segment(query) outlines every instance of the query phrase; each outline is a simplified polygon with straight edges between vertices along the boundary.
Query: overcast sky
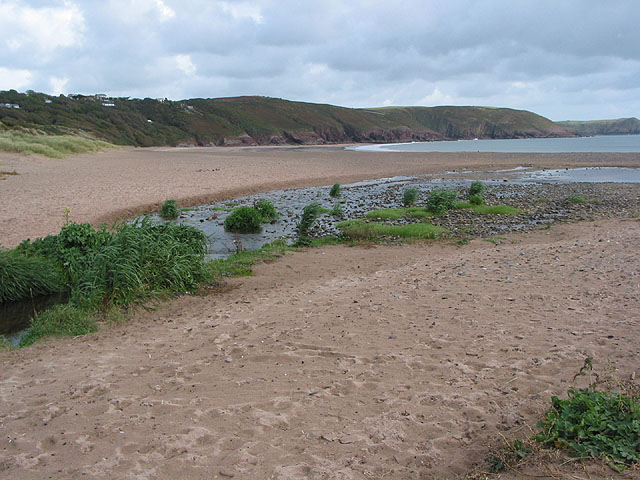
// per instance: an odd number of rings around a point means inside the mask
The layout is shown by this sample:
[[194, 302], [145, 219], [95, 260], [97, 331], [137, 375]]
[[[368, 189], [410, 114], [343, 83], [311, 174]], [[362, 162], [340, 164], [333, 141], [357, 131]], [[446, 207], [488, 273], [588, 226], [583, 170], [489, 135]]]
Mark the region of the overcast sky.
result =
[[0, 0], [0, 90], [14, 89], [23, 92], [29, 89], [56, 95], [62, 93], [103, 93], [114, 96], [185, 98], [259, 95], [353, 107], [393, 105], [489, 105], [531, 110], [554, 120], [640, 117], [640, 1], [636, 0], [286, 0], [226, 1], [186, 0]]

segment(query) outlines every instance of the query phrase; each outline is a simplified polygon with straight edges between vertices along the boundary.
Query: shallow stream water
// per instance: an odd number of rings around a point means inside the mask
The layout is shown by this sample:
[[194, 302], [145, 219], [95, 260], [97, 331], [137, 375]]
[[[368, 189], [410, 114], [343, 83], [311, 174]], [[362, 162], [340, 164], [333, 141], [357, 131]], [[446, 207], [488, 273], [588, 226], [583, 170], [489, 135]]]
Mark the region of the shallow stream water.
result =
[[[362, 216], [369, 211], [382, 208], [401, 208], [404, 188], [415, 187], [422, 194], [426, 194], [435, 188], [455, 188], [469, 185], [473, 179], [479, 179], [489, 185], [509, 183], [518, 184], [587, 182], [592, 183], [613, 182], [640, 183], [640, 169], [608, 167], [550, 170], [533, 170], [527, 167], [517, 167], [513, 169], [488, 172], [474, 172], [467, 170], [451, 171], [440, 174], [411, 177], [393, 177], [354, 183], [342, 186], [342, 195], [338, 198], [329, 197], [330, 186], [279, 190], [257, 195], [241, 197], [230, 201], [205, 204], [183, 212], [175, 222], [191, 225], [203, 231], [209, 239], [209, 255], [213, 258], [224, 258], [235, 252], [241, 243], [243, 249], [254, 250], [277, 239], [293, 240], [296, 235], [296, 226], [300, 219], [304, 206], [317, 201], [323, 208], [332, 209], [336, 202], [340, 202], [344, 213], [342, 217], [323, 216], [317, 235], [331, 235], [337, 233], [336, 225], [341, 221]], [[273, 223], [264, 225], [261, 234], [236, 234], [225, 231], [223, 224], [232, 209], [242, 206], [252, 206], [258, 199], [265, 199], [272, 202], [279, 214], [279, 218]], [[157, 213], [152, 216], [156, 222], [164, 222]]]

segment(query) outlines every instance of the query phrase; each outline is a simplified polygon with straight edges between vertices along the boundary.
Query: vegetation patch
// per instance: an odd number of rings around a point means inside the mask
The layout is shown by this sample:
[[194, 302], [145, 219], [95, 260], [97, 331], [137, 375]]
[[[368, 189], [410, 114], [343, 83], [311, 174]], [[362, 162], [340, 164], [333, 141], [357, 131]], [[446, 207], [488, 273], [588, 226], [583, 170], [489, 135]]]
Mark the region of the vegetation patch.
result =
[[82, 308], [69, 304], [57, 305], [41, 313], [36, 314], [32, 321], [31, 326], [27, 333], [20, 339], [20, 347], [31, 345], [36, 341], [41, 338], [49, 336], [74, 336], [83, 335], [97, 331], [98, 327], [96, 316]]
[[352, 221], [341, 222], [338, 227], [346, 238], [352, 240], [375, 240], [384, 237], [396, 237], [406, 239], [435, 239], [449, 231], [443, 227], [437, 226], [426, 223], [417, 223], [405, 225], [392, 225], [375, 222], [368, 222], [361, 220], [350, 220]]
[[180, 212], [177, 207], [175, 200], [170, 199], [165, 201], [162, 206], [161, 210], [161, 214], [160, 214], [163, 219], [174, 219], [178, 217]]
[[382, 220], [399, 220], [403, 218], [411, 218], [424, 219], [433, 216], [424, 207], [410, 207], [408, 208], [392, 208], [375, 210], [367, 213], [366, 218]]
[[475, 195], [483, 196], [482, 195], [484, 191], [485, 191], [486, 187], [484, 183], [480, 181], [473, 181], [470, 186], [468, 193], [468, 197], [470, 198]]
[[577, 389], [573, 388], [568, 390], [568, 398], [562, 401], [556, 396], [552, 397], [552, 406], [538, 426], [542, 431], [533, 438], [546, 445], [569, 450], [575, 456], [582, 458], [602, 458], [617, 470], [625, 469], [640, 461], [640, 400], [617, 393], [597, 391], [590, 389]]
[[474, 195], [470, 195], [469, 198], [469, 203], [473, 205], [482, 205], [484, 202], [482, 195], [478, 194]]
[[579, 194], [574, 194], [569, 197], [569, 202], [573, 204], [584, 204], [588, 203], [588, 199], [583, 195]]
[[261, 218], [262, 223], [269, 223], [273, 222], [278, 218], [278, 214], [272, 202], [268, 200], [264, 199], [260, 199], [254, 203], [254, 208], [259, 214]]
[[225, 259], [214, 260], [206, 264], [208, 275], [212, 282], [216, 282], [223, 278], [228, 277], [248, 276], [252, 274], [252, 266], [258, 263], [272, 260], [280, 257], [285, 254], [288, 247], [282, 239], [266, 245], [259, 249], [251, 251], [247, 250], [236, 253]]
[[340, 196], [342, 192], [341, 186], [339, 183], [335, 183], [331, 188], [330, 192], [329, 193], [330, 196], [335, 198]]
[[328, 211], [322, 208], [319, 203], [315, 202], [305, 206], [303, 210], [301, 220], [297, 225], [297, 229], [299, 236], [307, 236], [313, 225], [317, 219], [322, 213], [326, 213]]
[[446, 212], [446, 211], [455, 207], [457, 192], [454, 190], [435, 189], [430, 194], [427, 200], [426, 210], [435, 215], [440, 215]]
[[333, 207], [329, 213], [333, 216], [336, 217], [343, 217], [344, 215], [344, 210], [340, 201], [334, 203]]
[[257, 233], [261, 231], [262, 217], [258, 211], [254, 208], [245, 206], [236, 209], [224, 220], [224, 226], [226, 230], [237, 233]]
[[62, 291], [61, 272], [57, 266], [50, 260], [40, 256], [25, 256], [10, 250], [0, 249], [0, 303], [20, 300], [36, 296], [49, 294]]
[[416, 202], [418, 198], [418, 189], [414, 187], [409, 187], [411, 188], [406, 188], [403, 193], [403, 204], [405, 207], [409, 207], [413, 206]]
[[118, 148], [114, 145], [103, 141], [78, 136], [68, 135], [37, 135], [16, 131], [0, 131], [0, 150], [18, 153], [33, 153], [42, 155], [53, 158], [63, 158], [67, 155], [101, 151], [111, 148]]
[[105, 227], [95, 230], [88, 224], [68, 223], [61, 229], [61, 233], [32, 241], [26, 240], [8, 254], [22, 257], [28, 261], [36, 258], [37, 262], [20, 264], [31, 279], [43, 276], [41, 259], [45, 259], [61, 272], [58, 290], [68, 291], [70, 295], [68, 304], [56, 307], [39, 315], [29, 335], [22, 340], [21, 346], [30, 344], [42, 335], [77, 335], [93, 331], [96, 317], [113, 309], [118, 309], [153, 296], [159, 296], [174, 292], [194, 291], [202, 284], [210, 281], [210, 272], [205, 268], [206, 238], [202, 232], [192, 227], [177, 225], [155, 225], [147, 219], [140, 222], [116, 225], [110, 232]]

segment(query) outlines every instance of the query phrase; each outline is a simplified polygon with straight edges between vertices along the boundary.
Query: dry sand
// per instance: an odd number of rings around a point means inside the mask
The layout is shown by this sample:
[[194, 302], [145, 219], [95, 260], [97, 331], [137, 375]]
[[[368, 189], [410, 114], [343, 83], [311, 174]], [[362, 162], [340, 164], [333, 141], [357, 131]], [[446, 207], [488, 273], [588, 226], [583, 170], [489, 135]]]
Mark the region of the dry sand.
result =
[[[134, 315], [125, 325], [105, 326], [98, 334], [41, 343], [23, 350], [0, 352], [0, 478], [203, 479], [281, 479], [458, 478], [482, 462], [501, 437], [526, 438], [554, 395], [563, 395], [586, 358], [593, 357], [596, 368], [614, 367], [619, 378], [627, 378], [640, 369], [638, 342], [640, 335], [640, 222], [632, 219], [604, 219], [508, 236], [499, 246], [478, 239], [465, 246], [437, 242], [396, 247], [329, 247], [288, 254], [276, 262], [257, 266], [254, 277], [230, 280], [224, 292], [182, 297]], [[135, 150], [56, 160], [2, 155], [0, 169], [19, 172], [0, 181], [3, 243], [11, 246], [23, 238], [57, 231], [64, 206], [71, 206], [74, 220], [94, 222], [158, 204], [167, 197], [196, 200], [229, 197], [234, 193], [459, 168], [501, 168], [528, 163], [547, 167], [598, 164], [638, 166], [638, 156], [520, 155], [395, 155], [310, 149], [212, 152]], [[594, 466], [587, 472], [572, 463], [553, 478], [610, 478], [614, 472]]]

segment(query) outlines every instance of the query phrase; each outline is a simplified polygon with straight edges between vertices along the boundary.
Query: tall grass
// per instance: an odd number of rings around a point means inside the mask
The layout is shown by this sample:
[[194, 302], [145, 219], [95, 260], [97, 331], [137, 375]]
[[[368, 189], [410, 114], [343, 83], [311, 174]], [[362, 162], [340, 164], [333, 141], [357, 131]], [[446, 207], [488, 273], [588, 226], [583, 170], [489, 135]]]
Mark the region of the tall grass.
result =
[[69, 154], [76, 154], [89, 152], [102, 151], [109, 148], [118, 148], [114, 145], [103, 141], [78, 136], [68, 135], [37, 135], [15, 131], [2, 131], [0, 134], [0, 150], [19, 153], [33, 153], [42, 155], [53, 158], [63, 158]]
[[96, 231], [88, 224], [66, 224], [59, 234], [30, 242], [26, 240], [12, 252], [3, 255], [10, 260], [14, 256], [30, 267], [29, 275], [39, 279], [46, 274], [34, 260], [47, 261], [61, 271], [61, 289], [71, 292], [68, 304], [46, 312], [35, 319], [31, 332], [24, 342], [31, 343], [41, 335], [76, 335], [93, 331], [96, 315], [114, 308], [120, 308], [143, 299], [172, 292], [192, 291], [210, 280], [212, 273], [205, 264], [206, 238], [202, 232], [192, 227], [181, 225], [155, 225], [146, 219], [140, 222], [118, 225], [110, 232], [104, 227]]
[[2, 249], [0, 253], [0, 303], [21, 300], [26, 298], [58, 292], [63, 289], [61, 282], [61, 272], [52, 261], [38, 256], [26, 257], [11, 251]]

